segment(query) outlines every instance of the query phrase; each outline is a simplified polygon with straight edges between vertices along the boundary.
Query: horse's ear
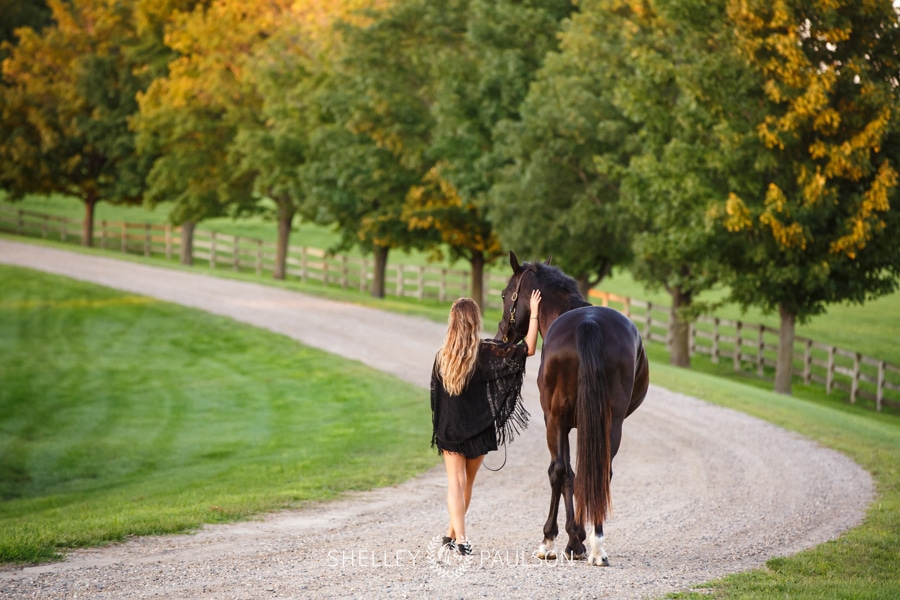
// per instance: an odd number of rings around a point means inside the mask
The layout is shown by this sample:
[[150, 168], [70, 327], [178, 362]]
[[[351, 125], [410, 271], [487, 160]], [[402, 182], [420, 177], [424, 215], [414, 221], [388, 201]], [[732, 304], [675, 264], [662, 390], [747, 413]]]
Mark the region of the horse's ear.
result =
[[510, 251], [510, 264], [513, 270], [514, 274], [521, 274], [522, 270], [516, 255], [511, 249]]
[[552, 255], [550, 255], [544, 262], [545, 265], [550, 265], [552, 259]]

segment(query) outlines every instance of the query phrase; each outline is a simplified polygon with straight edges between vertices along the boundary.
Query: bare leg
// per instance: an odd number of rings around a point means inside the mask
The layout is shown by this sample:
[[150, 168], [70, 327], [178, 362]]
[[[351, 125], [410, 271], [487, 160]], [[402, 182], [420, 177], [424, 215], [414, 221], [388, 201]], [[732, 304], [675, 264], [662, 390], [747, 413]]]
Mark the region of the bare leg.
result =
[[475, 479], [479, 468], [484, 460], [484, 456], [468, 459], [462, 454], [444, 452], [444, 461], [448, 479], [448, 510], [450, 518], [450, 524], [448, 528], [447, 536], [453, 539], [461, 540], [465, 539], [465, 515], [470, 504]]

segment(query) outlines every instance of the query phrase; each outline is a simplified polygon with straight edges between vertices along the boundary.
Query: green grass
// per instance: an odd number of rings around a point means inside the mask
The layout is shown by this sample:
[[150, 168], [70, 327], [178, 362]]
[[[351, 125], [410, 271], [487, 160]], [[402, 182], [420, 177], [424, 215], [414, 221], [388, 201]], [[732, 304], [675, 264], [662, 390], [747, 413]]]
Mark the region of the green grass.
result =
[[0, 541], [0, 562], [33, 562], [56, 558], [61, 550], [119, 540], [131, 535], [170, 533], [333, 497], [349, 489], [365, 489], [399, 482], [437, 463], [428, 446], [430, 416], [421, 390], [356, 363], [312, 350], [290, 339], [198, 311], [63, 278], [0, 265]]
[[874, 413], [846, 405], [832, 405], [795, 397], [788, 397], [705, 374], [675, 368], [656, 362], [652, 368], [652, 381], [657, 385], [756, 416], [820, 442], [849, 456], [874, 476], [878, 495], [870, 507], [864, 523], [837, 539], [790, 557], [772, 559], [761, 569], [729, 576], [702, 586], [702, 592], [673, 595], [678, 598], [784, 598], [825, 599], [900, 598], [900, 421], [895, 417]]

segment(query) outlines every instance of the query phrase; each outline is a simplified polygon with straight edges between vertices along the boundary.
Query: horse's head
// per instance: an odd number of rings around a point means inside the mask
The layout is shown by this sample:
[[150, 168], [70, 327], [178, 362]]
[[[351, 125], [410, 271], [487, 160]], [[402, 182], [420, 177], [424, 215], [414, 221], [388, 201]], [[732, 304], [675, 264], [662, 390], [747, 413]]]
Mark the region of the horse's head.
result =
[[[535, 265], [528, 263], [520, 264], [514, 252], [510, 250], [510, 264], [513, 270], [513, 274], [509, 280], [502, 294], [503, 302], [503, 311], [495, 339], [501, 339], [508, 342], [517, 343], [525, 338], [529, 326], [530, 310], [530, 297], [533, 290], [537, 289], [538, 283]], [[548, 257], [546, 265], [551, 261]]]

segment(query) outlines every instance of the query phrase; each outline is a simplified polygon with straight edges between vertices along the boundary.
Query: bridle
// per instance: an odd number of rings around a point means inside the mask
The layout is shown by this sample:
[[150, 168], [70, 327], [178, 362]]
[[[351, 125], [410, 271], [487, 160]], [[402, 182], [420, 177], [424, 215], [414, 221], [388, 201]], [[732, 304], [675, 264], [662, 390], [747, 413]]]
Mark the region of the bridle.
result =
[[528, 271], [523, 270], [519, 276], [515, 289], [510, 299], [512, 303], [510, 310], [510, 314], [506, 330], [503, 337], [503, 342], [508, 342], [508, 336], [511, 329], [515, 330], [515, 319], [518, 296], [524, 276]]

